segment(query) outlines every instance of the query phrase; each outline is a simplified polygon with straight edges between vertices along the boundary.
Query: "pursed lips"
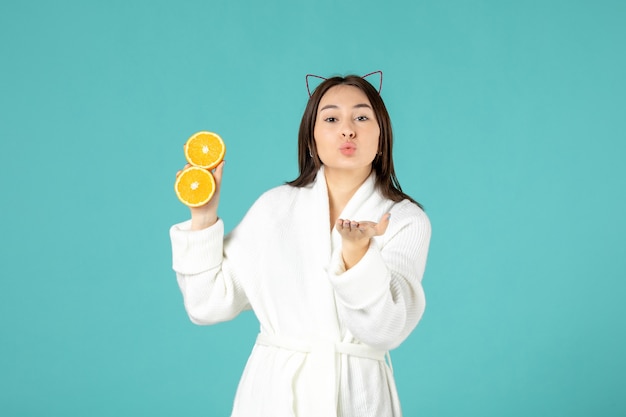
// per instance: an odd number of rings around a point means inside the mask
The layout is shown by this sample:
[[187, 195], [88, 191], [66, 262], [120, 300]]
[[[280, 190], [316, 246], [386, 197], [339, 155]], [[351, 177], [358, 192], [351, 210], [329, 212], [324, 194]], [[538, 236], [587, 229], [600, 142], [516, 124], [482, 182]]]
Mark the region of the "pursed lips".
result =
[[356, 145], [354, 143], [348, 142], [344, 142], [340, 147], [340, 152], [344, 155], [351, 155], [355, 153], [356, 149]]

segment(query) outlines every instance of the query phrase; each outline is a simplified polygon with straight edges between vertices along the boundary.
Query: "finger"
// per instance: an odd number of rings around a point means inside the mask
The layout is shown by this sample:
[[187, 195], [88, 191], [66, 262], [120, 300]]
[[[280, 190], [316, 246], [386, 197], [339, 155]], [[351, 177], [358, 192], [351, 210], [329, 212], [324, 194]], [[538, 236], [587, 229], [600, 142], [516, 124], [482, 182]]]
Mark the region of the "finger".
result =
[[176, 176], [177, 177], [186, 169], [192, 166], [188, 163], [181, 169], [182, 170], [177, 171]]
[[354, 230], [355, 230], [355, 226], [356, 222], [354, 222], [348, 219], [338, 219], [335, 224], [336, 228], [339, 232], [346, 233], [348, 233]]
[[391, 213], [386, 213], [375, 227], [376, 235], [379, 236], [384, 234], [390, 222]]
[[368, 221], [359, 221], [361, 222], [356, 222], [358, 230], [365, 231], [369, 229], [373, 229], [376, 225], [376, 223]]

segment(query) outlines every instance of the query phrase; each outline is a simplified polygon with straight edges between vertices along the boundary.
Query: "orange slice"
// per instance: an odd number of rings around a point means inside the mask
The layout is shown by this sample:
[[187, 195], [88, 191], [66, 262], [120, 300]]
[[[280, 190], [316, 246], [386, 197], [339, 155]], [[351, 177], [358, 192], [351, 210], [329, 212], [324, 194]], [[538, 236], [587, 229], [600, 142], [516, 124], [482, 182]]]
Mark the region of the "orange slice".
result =
[[216, 167], [224, 158], [226, 147], [221, 137], [215, 133], [205, 131], [201, 131], [192, 135], [185, 144], [184, 149], [186, 160], [192, 165], [210, 170]]
[[216, 185], [213, 175], [208, 170], [197, 167], [188, 167], [181, 172], [176, 179], [175, 184], [175, 191], [180, 201], [184, 204], [190, 207], [198, 207], [204, 205], [211, 199], [215, 192]]

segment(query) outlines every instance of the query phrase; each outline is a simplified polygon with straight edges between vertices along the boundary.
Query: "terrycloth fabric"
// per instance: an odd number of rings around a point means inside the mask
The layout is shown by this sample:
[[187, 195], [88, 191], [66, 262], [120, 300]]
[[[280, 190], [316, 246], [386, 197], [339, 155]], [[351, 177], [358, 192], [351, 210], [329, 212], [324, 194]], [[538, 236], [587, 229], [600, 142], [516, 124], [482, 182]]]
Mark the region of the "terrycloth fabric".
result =
[[311, 186], [299, 188], [284, 185], [266, 192], [255, 203], [238, 226], [224, 239], [224, 225], [220, 220], [211, 228], [190, 232], [190, 221], [175, 225], [170, 230], [173, 253], [173, 264], [189, 317], [194, 323], [205, 325], [232, 319], [245, 309], [253, 309], [260, 323], [261, 334], [251, 353], [236, 394], [232, 417], [340, 416], [345, 417], [400, 417], [401, 412], [392, 372], [383, 357], [385, 352], [398, 346], [416, 326], [424, 311], [425, 301], [421, 281], [425, 266], [431, 232], [429, 220], [421, 209], [407, 200], [395, 203], [383, 197], [375, 188], [373, 173], [351, 199], [339, 217], [353, 220], [378, 222], [385, 213], [391, 212], [390, 225], [383, 236], [373, 238], [368, 251], [358, 264], [346, 271], [341, 256], [341, 237], [336, 230], [330, 230], [328, 197], [324, 174], [322, 169]]

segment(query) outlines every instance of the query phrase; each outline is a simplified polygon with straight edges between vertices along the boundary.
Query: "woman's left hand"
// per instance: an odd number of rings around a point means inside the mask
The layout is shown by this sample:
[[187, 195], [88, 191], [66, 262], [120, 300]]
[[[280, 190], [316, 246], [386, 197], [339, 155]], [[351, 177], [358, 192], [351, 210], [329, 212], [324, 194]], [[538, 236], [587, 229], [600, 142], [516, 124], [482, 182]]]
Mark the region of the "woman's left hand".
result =
[[346, 219], [337, 219], [335, 226], [342, 238], [342, 255], [346, 269], [353, 267], [365, 254], [369, 247], [370, 239], [375, 236], [379, 236], [384, 234], [389, 224], [391, 214], [387, 212], [378, 223], [367, 221], [358, 222]]

